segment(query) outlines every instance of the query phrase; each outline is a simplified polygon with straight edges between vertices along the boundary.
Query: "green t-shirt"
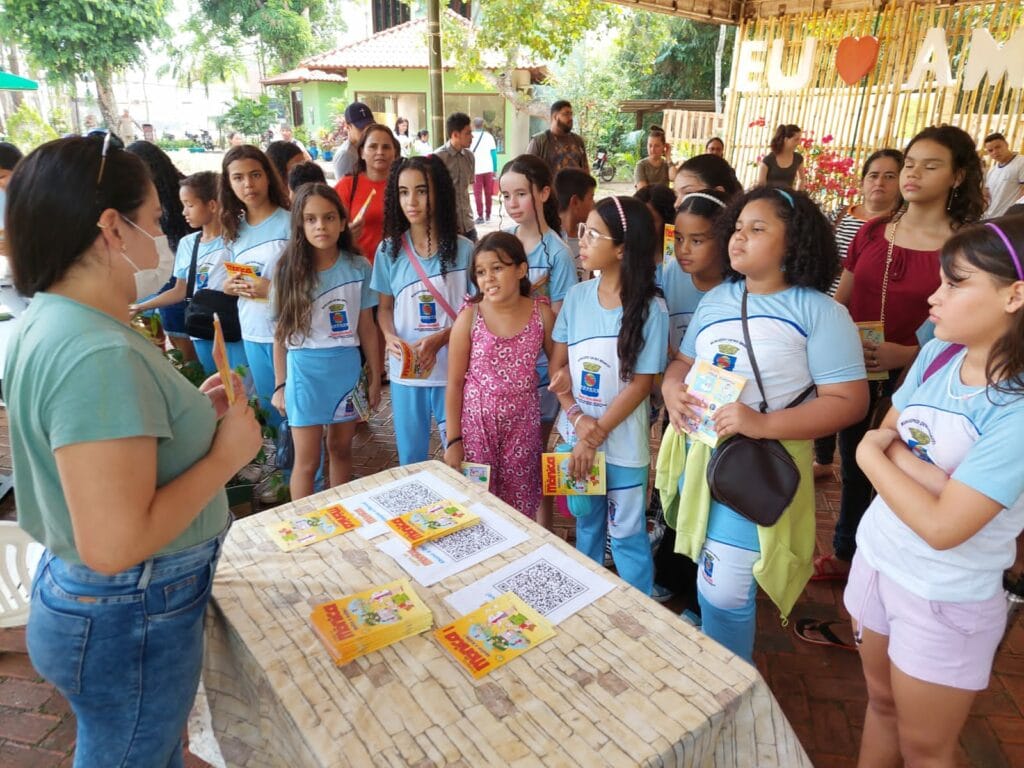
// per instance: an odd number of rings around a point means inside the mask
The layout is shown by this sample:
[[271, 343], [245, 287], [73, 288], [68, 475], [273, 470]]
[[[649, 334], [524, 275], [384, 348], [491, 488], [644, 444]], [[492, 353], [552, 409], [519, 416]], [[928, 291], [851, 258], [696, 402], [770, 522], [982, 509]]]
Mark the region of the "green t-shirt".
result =
[[[157, 437], [157, 486], [162, 486], [180, 475], [209, 452], [216, 428], [216, 416], [211, 402], [180, 374], [149, 340], [105, 313], [56, 294], [38, 293], [33, 299], [8, 350], [2, 386], [8, 410], [19, 525], [60, 558], [76, 563], [82, 562], [75, 548], [72, 526], [54, 456], [55, 449], [72, 444], [144, 436]], [[229, 514], [226, 495], [221, 489], [179, 537], [157, 554], [169, 554], [211, 539], [226, 526]], [[111, 505], [109, 525], [117, 525], [117, 508]], [[105, 467], [96, 466], [95, 472], [105, 473]]]

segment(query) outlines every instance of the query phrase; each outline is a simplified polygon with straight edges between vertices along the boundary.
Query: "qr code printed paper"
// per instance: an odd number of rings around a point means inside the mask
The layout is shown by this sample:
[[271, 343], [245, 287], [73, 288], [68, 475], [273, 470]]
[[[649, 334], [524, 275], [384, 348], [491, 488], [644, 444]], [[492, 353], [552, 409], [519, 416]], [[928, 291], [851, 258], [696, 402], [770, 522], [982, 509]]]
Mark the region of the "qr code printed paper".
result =
[[387, 511], [391, 517], [397, 516], [426, 505], [444, 500], [432, 488], [419, 481], [411, 481], [382, 491], [369, 494], [369, 498], [383, 510]]
[[386, 485], [342, 500], [343, 504], [361, 518], [365, 524], [358, 530], [360, 536], [366, 539], [372, 539], [388, 531], [384, 521], [426, 505], [449, 499], [460, 502], [468, 498], [462, 492], [424, 471], [393, 482]]
[[505, 537], [497, 530], [486, 523], [482, 522], [478, 524], [433, 541], [432, 546], [449, 557], [453, 562], [459, 562], [476, 554], [483, 550], [505, 541]]
[[555, 566], [545, 560], [539, 560], [495, 584], [496, 588], [502, 593], [512, 591], [542, 615], [547, 616], [566, 603], [574, 599], [586, 591], [586, 586]]
[[446, 600], [458, 614], [463, 615], [472, 611], [506, 591], [513, 591], [555, 625], [609, 592], [614, 586], [594, 568], [581, 564], [552, 544], [545, 545], [448, 596]]

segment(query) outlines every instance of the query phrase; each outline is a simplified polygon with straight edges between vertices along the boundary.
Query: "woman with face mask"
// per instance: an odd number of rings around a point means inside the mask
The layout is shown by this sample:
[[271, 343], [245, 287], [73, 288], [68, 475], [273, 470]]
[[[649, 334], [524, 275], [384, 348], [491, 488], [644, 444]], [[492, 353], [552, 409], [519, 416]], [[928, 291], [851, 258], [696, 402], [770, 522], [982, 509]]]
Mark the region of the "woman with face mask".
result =
[[260, 427], [247, 403], [241, 380], [211, 377], [197, 390], [166, 361], [158, 348], [128, 326], [129, 306], [166, 283], [174, 259], [160, 225], [161, 205], [144, 162], [100, 137], [54, 140], [33, 151], [19, 165], [8, 186], [7, 231], [14, 283], [20, 293], [33, 299], [8, 350], [3, 380], [9, 415], [20, 526], [46, 547], [34, 579], [26, 642], [35, 669], [67, 698], [77, 718], [76, 766], [120, 765], [165, 766], [182, 764], [181, 737], [197, 687], [202, 660], [203, 618], [219, 553], [231, 518], [223, 486], [260, 448]]

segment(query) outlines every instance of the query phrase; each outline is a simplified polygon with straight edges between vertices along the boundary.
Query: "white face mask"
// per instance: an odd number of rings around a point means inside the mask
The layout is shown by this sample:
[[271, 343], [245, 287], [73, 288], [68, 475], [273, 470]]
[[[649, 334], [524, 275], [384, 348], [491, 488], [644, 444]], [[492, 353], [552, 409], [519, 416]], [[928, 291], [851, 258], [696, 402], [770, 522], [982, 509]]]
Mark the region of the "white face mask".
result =
[[154, 237], [133, 222], [122, 216], [127, 223], [152, 240], [155, 246], [158, 258], [158, 265], [154, 268], [140, 269], [125, 252], [121, 254], [135, 270], [134, 277], [136, 285], [137, 301], [142, 300], [151, 295], [158, 293], [168, 281], [172, 273], [175, 257], [171, 250], [166, 236], [164, 235]]

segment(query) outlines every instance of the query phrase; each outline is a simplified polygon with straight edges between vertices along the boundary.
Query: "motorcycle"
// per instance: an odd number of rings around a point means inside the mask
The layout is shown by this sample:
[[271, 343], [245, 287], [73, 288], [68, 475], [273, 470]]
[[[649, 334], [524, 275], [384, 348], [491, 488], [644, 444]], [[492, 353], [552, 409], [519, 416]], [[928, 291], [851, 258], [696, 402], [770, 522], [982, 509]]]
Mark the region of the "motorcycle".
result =
[[199, 148], [206, 151], [214, 151], [214, 143], [208, 129], [202, 129], [197, 133], [185, 131], [185, 136]]
[[598, 148], [591, 168], [593, 175], [597, 176], [602, 182], [611, 182], [614, 178], [616, 171], [616, 167], [609, 162], [609, 154], [607, 150], [603, 148]]

